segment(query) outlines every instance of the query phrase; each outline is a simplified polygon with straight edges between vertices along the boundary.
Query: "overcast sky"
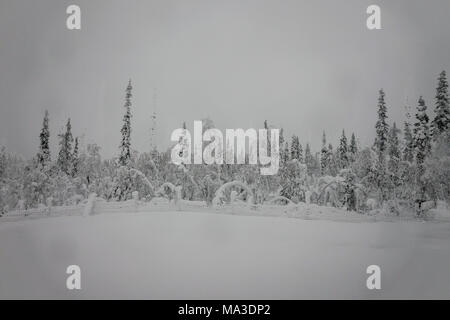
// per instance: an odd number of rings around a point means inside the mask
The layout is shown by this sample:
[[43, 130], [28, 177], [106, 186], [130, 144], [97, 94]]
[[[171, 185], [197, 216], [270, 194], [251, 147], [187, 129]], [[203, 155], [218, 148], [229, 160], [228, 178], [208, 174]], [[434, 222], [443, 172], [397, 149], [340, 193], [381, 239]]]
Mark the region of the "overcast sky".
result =
[[[128, 0], [63, 1], [59, 0], [0, 0], [0, 144], [6, 144], [9, 150], [29, 157], [37, 152], [39, 133], [45, 108], [49, 110], [52, 148], [56, 149], [58, 136], [67, 118], [71, 117], [74, 135], [85, 135], [85, 143], [98, 142], [107, 158], [118, 153], [125, 90], [129, 78], [133, 79], [132, 145], [140, 151], [148, 151], [153, 103], [153, 90], [157, 87], [158, 145], [168, 147], [170, 140], [170, 133], [185, 120], [190, 128], [195, 120], [209, 116], [219, 128], [260, 128], [264, 120], [277, 127], [283, 127], [288, 134], [296, 133], [303, 144], [309, 141], [316, 152], [320, 147], [321, 134], [324, 129], [334, 146], [343, 128], [350, 135], [353, 130], [363, 145], [373, 142], [378, 89], [385, 88], [390, 121], [403, 122], [404, 107], [407, 101], [415, 108], [418, 96], [423, 94], [430, 109], [434, 108], [434, 92], [439, 71], [450, 70], [450, 0], [419, 1], [343, 0], [316, 1], [258, 0], [162, 0], [158, 1]], [[66, 7], [71, 4], [80, 5], [82, 12], [82, 31], [66, 30]], [[377, 3], [381, 8], [382, 30], [369, 31], [366, 27], [366, 7]]]

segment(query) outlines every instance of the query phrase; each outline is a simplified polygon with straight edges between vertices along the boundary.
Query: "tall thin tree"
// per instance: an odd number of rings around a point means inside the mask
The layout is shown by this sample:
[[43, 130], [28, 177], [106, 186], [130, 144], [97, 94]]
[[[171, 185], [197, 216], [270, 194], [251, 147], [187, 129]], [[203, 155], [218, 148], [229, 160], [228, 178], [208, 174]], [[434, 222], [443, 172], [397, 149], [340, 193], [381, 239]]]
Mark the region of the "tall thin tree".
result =
[[344, 129], [342, 132], [342, 135], [340, 139], [340, 143], [337, 152], [338, 159], [340, 168], [347, 168], [349, 162], [348, 155], [348, 147], [347, 140]]
[[[425, 198], [426, 188], [425, 182], [422, 179], [425, 172], [425, 159], [430, 152], [431, 148], [430, 141], [431, 139], [429, 129], [429, 118], [426, 112], [427, 107], [421, 95], [419, 99], [418, 104], [416, 115], [416, 121], [414, 125], [414, 145], [416, 153], [415, 155], [416, 161], [417, 169], [415, 177], [415, 185], [416, 189], [415, 200], [420, 202], [419, 203], [423, 202]], [[420, 214], [420, 210], [416, 213]]]
[[421, 95], [419, 99], [418, 104], [416, 115], [416, 121], [414, 125], [414, 144], [416, 152], [416, 162], [418, 166], [418, 175], [421, 176], [424, 171], [423, 165], [426, 157], [431, 150], [430, 138], [429, 127], [429, 118], [426, 112], [427, 111], [427, 107], [424, 100]]
[[73, 163], [72, 152], [72, 148], [73, 138], [71, 130], [71, 121], [69, 117], [66, 124], [66, 132], [59, 134], [60, 142], [59, 141], [60, 149], [58, 156], [57, 164], [61, 171], [69, 175], [71, 174], [72, 170]]
[[72, 158], [72, 176], [74, 177], [78, 174], [79, 170], [79, 141], [78, 137], [76, 137], [74, 142], [74, 146]]
[[404, 121], [404, 128], [403, 133], [404, 137], [403, 158], [403, 160], [412, 163], [414, 159], [414, 142], [411, 130], [411, 125], [408, 121]]
[[51, 161], [51, 157], [49, 143], [50, 136], [49, 125], [49, 114], [47, 110], [46, 109], [44, 117], [41, 131], [40, 136], [39, 135], [40, 141], [39, 150], [37, 158], [40, 165], [44, 166]]
[[356, 138], [354, 133], [352, 133], [351, 138], [349, 149], [349, 151], [352, 155], [353, 157], [356, 156], [357, 152], [358, 152], [358, 148]]
[[385, 152], [387, 148], [387, 139], [389, 131], [389, 126], [386, 121], [387, 117], [387, 109], [385, 101], [385, 94], [382, 88], [379, 92], [378, 105], [378, 119], [375, 126], [376, 130], [376, 136], [374, 145], [376, 151], [378, 155], [378, 160], [383, 164], [385, 157]]
[[320, 160], [321, 174], [324, 175], [327, 173], [328, 166], [329, 162], [328, 151], [326, 143], [326, 135], [324, 130], [322, 138], [322, 146]]
[[123, 124], [121, 130], [122, 138], [120, 146], [120, 151], [119, 164], [123, 166], [128, 165], [131, 159], [131, 117], [132, 117], [131, 113], [131, 109], [132, 103], [131, 104], [132, 90], [131, 78], [126, 89], [125, 103], [124, 107], [125, 109], [125, 113], [123, 117]]
[[450, 128], [450, 110], [448, 88], [448, 84], [445, 71], [442, 71], [438, 79], [438, 85], [436, 91], [436, 103], [434, 111], [435, 111], [435, 117], [431, 124], [432, 136], [434, 140], [443, 132]]

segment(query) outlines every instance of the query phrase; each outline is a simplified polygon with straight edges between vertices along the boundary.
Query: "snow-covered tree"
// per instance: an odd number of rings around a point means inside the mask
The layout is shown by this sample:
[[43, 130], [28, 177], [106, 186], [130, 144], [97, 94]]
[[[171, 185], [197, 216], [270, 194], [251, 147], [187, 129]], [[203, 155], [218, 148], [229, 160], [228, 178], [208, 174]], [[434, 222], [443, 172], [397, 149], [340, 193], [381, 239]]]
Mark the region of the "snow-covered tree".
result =
[[307, 166], [308, 170], [311, 170], [314, 166], [314, 159], [311, 153], [310, 145], [311, 144], [307, 143], [305, 149], [305, 163]]
[[338, 172], [338, 161], [336, 155], [333, 150], [333, 147], [331, 143], [329, 143], [328, 146], [328, 153], [327, 157], [328, 161], [328, 165], [327, 170], [328, 168], [328, 174], [332, 176], [336, 176]]
[[300, 160], [300, 146], [299, 137], [295, 135], [293, 135], [291, 141], [291, 159], [295, 159]]
[[49, 144], [50, 133], [49, 128], [49, 114], [47, 110], [45, 112], [41, 132], [39, 138], [40, 138], [40, 142], [38, 156], [37, 156], [39, 164], [43, 167], [51, 161], [50, 149]]
[[343, 198], [343, 203], [345, 204], [347, 211], [355, 211], [357, 210], [356, 205], [357, 201], [356, 196], [356, 186], [355, 181], [356, 177], [352, 170], [350, 169], [342, 169], [340, 172], [340, 177], [341, 175], [344, 179], [343, 184], [344, 188], [343, 193], [344, 193]]
[[300, 163], [298, 159], [291, 159], [286, 165], [283, 169], [281, 174], [283, 183], [281, 188], [280, 195], [289, 199], [296, 203], [300, 201], [305, 201], [305, 193], [307, 189], [307, 168], [305, 164]]
[[51, 180], [50, 175], [38, 168], [37, 164], [34, 159], [25, 166], [22, 174], [21, 183], [22, 184], [21, 197], [24, 202], [25, 209], [37, 207], [40, 204], [45, 204], [47, 197], [51, 194], [53, 189]]
[[115, 199], [120, 201], [129, 200], [133, 198], [133, 192], [137, 191], [141, 198], [146, 198], [152, 196], [155, 190], [153, 185], [147, 178], [143, 173], [136, 169], [126, 166], [122, 166], [116, 169], [116, 173], [113, 184], [113, 196]]
[[322, 141], [322, 146], [320, 159], [320, 163], [321, 171], [322, 175], [323, 175], [327, 174], [328, 166], [329, 162], [328, 151], [326, 143], [326, 136], [325, 132], [323, 132]]
[[79, 167], [79, 140], [77, 136], [75, 139], [74, 146], [74, 148], [72, 158], [73, 158], [72, 175], [74, 177], [78, 175]]
[[390, 194], [390, 198], [397, 198], [397, 189], [401, 184], [401, 179], [399, 170], [400, 168], [401, 155], [399, 143], [398, 134], [400, 131], [397, 127], [395, 121], [390, 130], [388, 138], [388, 153], [389, 159], [387, 164], [387, 168], [389, 172], [390, 182], [389, 187], [393, 190]]
[[347, 139], [345, 135], [345, 131], [343, 129], [342, 134], [342, 135], [340, 139], [340, 143], [339, 146], [337, 150], [337, 155], [340, 169], [341, 168], [347, 168], [348, 166], [349, 161], [348, 156], [348, 150]]
[[123, 117], [123, 125], [121, 129], [121, 133], [122, 137], [120, 147], [119, 165], [125, 166], [130, 163], [131, 155], [131, 110], [132, 102], [131, 104], [132, 90], [132, 85], [130, 79], [128, 85], [126, 89], [125, 106], [124, 104], [125, 109], [125, 113]]
[[404, 128], [403, 132], [404, 136], [403, 159], [403, 160], [412, 163], [414, 159], [414, 141], [413, 136], [411, 130], [411, 125], [409, 121], [409, 114], [407, 114], [407, 119], [404, 123]]
[[282, 163], [285, 163], [290, 160], [290, 152], [289, 145], [288, 141], [285, 141], [284, 145], [284, 149], [282, 150], [281, 157]]
[[414, 125], [414, 142], [416, 154], [416, 165], [417, 163], [416, 182], [417, 188], [416, 199], [423, 201], [425, 198], [425, 185], [422, 177], [425, 171], [425, 167], [424, 165], [425, 159], [431, 150], [429, 126], [429, 118], [426, 112], [427, 111], [427, 107], [424, 100], [421, 95], [419, 99], [418, 104], [416, 115], [416, 121]]
[[387, 117], [387, 109], [385, 101], [385, 94], [382, 88], [379, 92], [378, 107], [378, 119], [375, 126], [376, 130], [376, 136], [374, 146], [378, 156], [380, 162], [384, 162], [385, 156], [385, 152], [387, 148], [387, 141], [389, 130], [389, 126], [386, 121]]
[[96, 144], [87, 144], [87, 150], [82, 152], [79, 157], [78, 168], [79, 176], [81, 176], [85, 182], [91, 193], [92, 192], [97, 192], [100, 196], [100, 192], [96, 189], [99, 181], [102, 177], [102, 163], [100, 153], [100, 147]]
[[353, 162], [356, 157], [358, 150], [356, 138], [354, 133], [352, 133], [351, 138], [349, 149], [350, 157]]
[[300, 163], [304, 163], [303, 150], [302, 144], [300, 143], [299, 142], [298, 153], [298, 159]]
[[392, 174], [397, 174], [398, 169], [398, 165], [401, 159], [400, 149], [398, 136], [399, 130], [397, 127], [395, 122], [394, 122], [392, 127], [390, 130], [388, 138], [388, 156], [389, 154], [388, 168]]
[[73, 163], [72, 144], [74, 140], [72, 135], [70, 117], [66, 124], [66, 131], [59, 135], [60, 141], [59, 143], [60, 147], [60, 151], [59, 151], [57, 163], [60, 170], [68, 175], [72, 174]]
[[432, 200], [441, 200], [449, 202], [450, 200], [450, 131], [448, 130], [439, 135], [432, 147], [431, 156], [426, 159], [424, 164], [425, 170], [423, 178], [426, 190]]
[[377, 156], [377, 160], [372, 169], [372, 176], [371, 180], [378, 193], [378, 202], [383, 203], [388, 197], [390, 182], [389, 176], [387, 171], [386, 158], [386, 153], [388, 145], [389, 126], [386, 121], [387, 117], [387, 109], [385, 101], [385, 94], [382, 88], [379, 92], [378, 107], [378, 118], [375, 126], [376, 130], [376, 135], [374, 145], [374, 150]]
[[432, 135], [434, 140], [443, 132], [450, 129], [450, 109], [448, 89], [448, 84], [445, 71], [442, 71], [438, 79], [438, 85], [436, 91], [436, 103], [434, 111], [435, 111], [435, 117], [431, 124]]
[[416, 152], [416, 162], [419, 166], [423, 164], [425, 158], [429, 153], [431, 149], [430, 139], [429, 124], [429, 118], [427, 114], [427, 107], [424, 100], [421, 95], [419, 99], [418, 104], [416, 115], [416, 121], [414, 125], [414, 144]]
[[369, 182], [370, 176], [372, 172], [374, 166], [375, 154], [372, 149], [365, 147], [361, 151], [357, 153], [355, 160], [352, 165], [353, 170], [358, 178], [368, 184]]

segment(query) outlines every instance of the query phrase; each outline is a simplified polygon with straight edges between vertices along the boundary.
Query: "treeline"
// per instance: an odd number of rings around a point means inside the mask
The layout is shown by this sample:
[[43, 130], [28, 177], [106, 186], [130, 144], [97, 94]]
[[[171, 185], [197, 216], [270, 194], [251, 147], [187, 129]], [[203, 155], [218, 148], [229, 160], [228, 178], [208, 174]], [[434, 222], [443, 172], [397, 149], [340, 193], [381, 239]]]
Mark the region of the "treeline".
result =
[[[434, 105], [433, 118], [423, 98], [419, 96], [414, 117], [406, 113], [402, 130], [394, 123], [389, 123], [384, 90], [379, 91], [375, 129], [375, 140], [372, 146], [360, 147], [353, 132], [348, 139], [344, 129], [336, 148], [328, 142], [324, 131], [320, 151], [313, 152], [308, 141], [304, 145], [296, 134], [287, 139], [280, 129], [280, 170], [276, 176], [260, 176], [258, 165], [188, 165], [176, 166], [170, 162], [170, 149], [162, 151], [155, 149], [141, 154], [131, 148], [132, 112], [132, 84], [130, 79], [125, 91], [125, 102], [118, 156], [111, 159], [101, 160], [99, 145], [93, 144], [80, 148], [79, 138], [72, 135], [72, 123], [68, 118], [64, 131], [58, 135], [59, 151], [54, 160], [51, 155], [49, 141], [50, 136], [49, 113], [45, 112], [39, 139], [38, 154], [32, 159], [26, 160], [9, 153], [3, 146], [0, 151], [0, 207], [3, 212], [17, 208], [28, 208], [44, 205], [76, 204], [87, 198], [91, 192], [108, 200], [125, 200], [131, 198], [133, 191], [138, 191], [141, 199], [149, 199], [155, 196], [155, 191], [166, 182], [183, 187], [181, 197], [190, 200], [204, 200], [210, 205], [218, 188], [225, 183], [236, 180], [245, 183], [252, 191], [252, 202], [261, 203], [279, 198], [287, 202], [297, 202], [301, 201], [346, 208], [350, 210], [364, 211], [374, 208], [368, 205], [367, 199], [376, 200], [379, 208], [388, 203], [393, 211], [399, 210], [396, 204], [400, 199], [409, 204], [411, 208], [425, 201], [450, 200], [450, 113], [447, 76], [444, 70], [439, 76]], [[209, 119], [204, 119], [203, 130], [214, 127], [214, 123]], [[242, 191], [240, 198], [245, 201], [251, 196]], [[270, 125], [265, 120], [264, 127], [270, 130]]]

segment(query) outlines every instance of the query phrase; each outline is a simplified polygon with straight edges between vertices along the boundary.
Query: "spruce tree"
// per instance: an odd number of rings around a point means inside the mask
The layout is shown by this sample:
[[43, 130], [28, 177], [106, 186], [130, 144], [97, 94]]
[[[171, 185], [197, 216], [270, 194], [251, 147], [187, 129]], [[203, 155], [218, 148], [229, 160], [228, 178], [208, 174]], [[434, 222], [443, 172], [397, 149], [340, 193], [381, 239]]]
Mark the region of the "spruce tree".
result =
[[312, 155], [311, 152], [309, 143], [307, 143], [305, 149], [305, 164], [307, 165], [308, 171], [312, 169], [314, 165], [314, 160]]
[[123, 166], [128, 165], [131, 159], [131, 111], [130, 109], [132, 105], [131, 101], [132, 93], [132, 86], [130, 79], [126, 89], [125, 106], [124, 104], [125, 112], [123, 118], [123, 125], [121, 129], [122, 138], [120, 146], [120, 151], [119, 164]]
[[337, 152], [339, 164], [340, 169], [341, 168], [347, 168], [348, 164], [348, 150], [347, 139], [345, 135], [345, 131], [343, 129], [342, 134], [342, 135], [340, 139], [340, 143]]
[[284, 163], [287, 161], [289, 152], [289, 148], [287, 151], [287, 153], [286, 154], [285, 143], [287, 143], [284, 138], [284, 131], [282, 127], [280, 130], [279, 139], [280, 157], [281, 162]]
[[321, 173], [323, 175], [327, 174], [328, 162], [329, 162], [327, 145], [326, 144], [326, 135], [324, 131], [323, 133], [322, 142], [322, 146], [320, 159]]
[[429, 118], [426, 112], [427, 108], [424, 100], [421, 95], [419, 99], [418, 104], [416, 116], [416, 122], [414, 125], [414, 145], [416, 152], [416, 162], [418, 166], [418, 173], [420, 177], [424, 171], [423, 164], [427, 155], [431, 150], [430, 140], [429, 125]]
[[79, 169], [79, 142], [78, 137], [76, 137], [74, 143], [74, 148], [72, 158], [73, 159], [72, 174], [73, 177], [77, 176]]
[[336, 158], [334, 153], [332, 144], [330, 142], [328, 146], [327, 157], [327, 170], [329, 175], [335, 176], [337, 173], [337, 169]]
[[355, 134], [353, 133], [352, 132], [350, 145], [349, 147], [349, 151], [352, 157], [352, 160], [354, 160], [356, 155], [358, 151], [358, 149]]
[[291, 157], [292, 161], [294, 159], [300, 160], [300, 144], [298, 136], [293, 135], [292, 137], [291, 148]]
[[40, 138], [40, 142], [38, 156], [37, 156], [39, 164], [42, 166], [44, 166], [49, 162], [51, 161], [51, 157], [50, 153], [49, 142], [50, 135], [49, 128], [49, 114], [47, 110], [46, 109], [44, 117], [41, 132], [39, 138]]
[[288, 162], [290, 159], [290, 152], [289, 145], [288, 141], [286, 141], [284, 146], [283, 155], [283, 159], [284, 163]]
[[432, 135], [434, 140], [443, 132], [450, 128], [450, 110], [448, 88], [448, 84], [445, 71], [442, 71], [438, 79], [438, 85], [436, 91], [435, 115], [435, 117], [431, 124]]
[[389, 133], [388, 142], [388, 153], [389, 157], [388, 168], [392, 175], [396, 176], [398, 171], [398, 166], [401, 159], [401, 156], [399, 147], [398, 130], [395, 121]]
[[378, 107], [378, 119], [375, 126], [376, 130], [376, 136], [374, 145], [376, 151], [378, 155], [378, 160], [383, 164], [385, 157], [385, 153], [387, 146], [387, 139], [389, 131], [389, 127], [386, 121], [387, 117], [387, 109], [385, 101], [385, 94], [382, 88], [379, 92]]
[[298, 159], [300, 163], [304, 163], [303, 150], [303, 148], [301, 144], [299, 142], [298, 153]]
[[59, 143], [60, 147], [60, 151], [59, 151], [57, 163], [60, 170], [70, 176], [73, 167], [72, 150], [73, 137], [71, 131], [71, 123], [69, 118], [66, 124], [66, 131], [59, 135], [60, 141]]
[[[414, 140], [415, 154], [417, 169], [415, 179], [416, 192], [415, 199], [416, 201], [423, 202], [425, 199], [425, 184], [422, 178], [425, 171], [425, 167], [424, 165], [425, 159], [431, 150], [430, 140], [431, 140], [429, 129], [429, 118], [426, 112], [427, 108], [425, 102], [422, 97], [419, 98], [418, 105], [416, 115], [416, 121], [414, 125]], [[417, 213], [420, 214], [420, 209]]]
[[404, 124], [404, 132], [403, 130], [404, 138], [403, 159], [405, 161], [412, 163], [414, 159], [414, 142], [411, 130], [411, 124], [407, 121], [405, 121]]

